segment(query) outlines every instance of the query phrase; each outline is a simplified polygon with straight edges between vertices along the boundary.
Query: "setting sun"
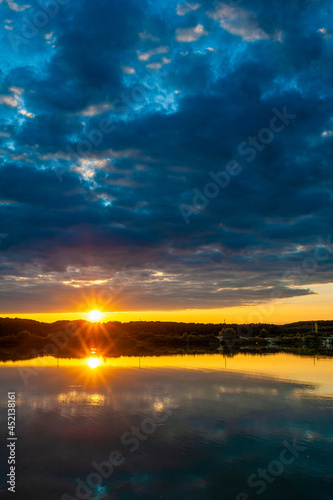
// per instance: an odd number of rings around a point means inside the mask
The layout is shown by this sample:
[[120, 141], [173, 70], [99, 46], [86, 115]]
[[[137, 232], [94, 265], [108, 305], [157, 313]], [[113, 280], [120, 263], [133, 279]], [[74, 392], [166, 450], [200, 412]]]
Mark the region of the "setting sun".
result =
[[87, 361], [88, 366], [92, 369], [94, 369], [101, 365], [101, 362], [99, 358], [90, 357]]
[[94, 309], [88, 313], [88, 320], [92, 322], [97, 322], [101, 321], [102, 317], [103, 317], [103, 313], [98, 310]]

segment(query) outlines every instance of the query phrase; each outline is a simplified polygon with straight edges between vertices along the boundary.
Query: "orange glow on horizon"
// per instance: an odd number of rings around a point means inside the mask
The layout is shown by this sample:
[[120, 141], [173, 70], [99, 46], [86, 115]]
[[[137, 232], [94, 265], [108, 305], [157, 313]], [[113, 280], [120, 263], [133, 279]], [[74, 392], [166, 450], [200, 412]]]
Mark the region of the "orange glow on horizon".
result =
[[[282, 324], [301, 321], [333, 320], [332, 310], [333, 294], [333, 284], [317, 284], [310, 286], [314, 294], [261, 303], [239, 307], [229, 307], [217, 309], [192, 309], [161, 311], [126, 311], [102, 312], [101, 323], [112, 321], [128, 322], [133, 321], [155, 321], [197, 323], [223, 323], [223, 322], [240, 324], [261, 323]], [[87, 315], [92, 313], [63, 311], [43, 313], [38, 312], [30, 313], [19, 312], [13, 313], [0, 312], [0, 317], [31, 319], [49, 323], [61, 320], [72, 320], [87, 319]], [[95, 305], [93, 298], [89, 297], [90, 306]], [[101, 308], [102, 311], [108, 310], [104, 304]]]
[[[258, 313], [255, 308], [241, 308], [231, 311], [231, 309], [195, 310], [165, 311], [150, 311], [138, 312], [136, 311], [104, 313], [100, 323], [104, 323], [116, 321], [124, 323], [134, 321], [150, 321], [173, 322], [196, 323], [211, 323], [220, 324], [225, 322], [229, 324], [233, 323], [240, 324], [260, 323], [275, 324], [283, 324], [301, 321], [312, 321], [329, 320], [333, 321], [333, 316], [330, 309], [323, 307], [316, 308], [303, 306], [295, 307], [285, 306], [284, 308], [280, 307], [276, 310], [275, 314], [265, 316]], [[63, 313], [20, 313], [12, 314], [0, 313], [0, 318], [5, 318], [28, 319], [48, 323], [59, 321], [89, 320], [86, 316], [90, 313], [65, 312]]]

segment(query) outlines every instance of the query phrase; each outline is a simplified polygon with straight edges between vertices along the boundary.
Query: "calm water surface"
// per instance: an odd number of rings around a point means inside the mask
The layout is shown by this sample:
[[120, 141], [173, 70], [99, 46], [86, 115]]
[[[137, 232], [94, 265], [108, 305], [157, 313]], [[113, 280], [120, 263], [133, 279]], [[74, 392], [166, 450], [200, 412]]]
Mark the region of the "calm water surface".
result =
[[[0, 441], [1, 498], [32, 500], [114, 499], [237, 500], [261, 499], [274, 500], [333, 500], [333, 359], [302, 357], [284, 354], [257, 356], [240, 354], [230, 359], [216, 354], [133, 358], [72, 360], [45, 358], [23, 362], [0, 363], [1, 384], [0, 395], [1, 436]], [[17, 391], [17, 493], [7, 493], [6, 476], [8, 472], [6, 440], [8, 391]]]

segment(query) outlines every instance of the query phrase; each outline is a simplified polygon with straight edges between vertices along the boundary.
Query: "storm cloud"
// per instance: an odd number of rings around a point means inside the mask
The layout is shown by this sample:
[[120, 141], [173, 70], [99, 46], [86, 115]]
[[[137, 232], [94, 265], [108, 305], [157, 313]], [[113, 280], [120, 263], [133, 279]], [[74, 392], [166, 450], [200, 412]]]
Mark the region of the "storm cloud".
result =
[[333, 266], [332, 222], [333, 212], [332, 151], [333, 147], [332, 70], [333, 27], [331, 3], [310, 1], [182, 2], [58, 0], [17, 3], [4, 0], [0, 5], [3, 14], [0, 41], [3, 60], [0, 72], [0, 302], [3, 312], [69, 311], [87, 295], [111, 296], [109, 308], [121, 310], [149, 310], [228, 307], [312, 294], [311, 285], [331, 281]]

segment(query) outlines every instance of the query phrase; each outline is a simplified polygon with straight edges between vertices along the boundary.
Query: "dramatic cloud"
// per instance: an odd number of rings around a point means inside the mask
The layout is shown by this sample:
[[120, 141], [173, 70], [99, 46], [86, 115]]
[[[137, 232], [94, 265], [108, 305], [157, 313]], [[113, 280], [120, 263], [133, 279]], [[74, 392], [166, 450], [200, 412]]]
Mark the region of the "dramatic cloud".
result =
[[182, 42], [193, 42], [199, 40], [203, 35], [207, 35], [207, 33], [203, 26], [204, 25], [198, 24], [197, 26], [190, 28], [181, 28], [177, 29], [176, 33], [176, 37], [177, 41]]
[[185, 2], [185, 4], [178, 4], [177, 7], [177, 13], [179, 16], [183, 16], [192, 11], [194, 11], [201, 7], [199, 3], [195, 3]]
[[55, 311], [74, 310], [95, 294], [107, 301], [111, 310], [144, 310], [229, 307], [313, 294], [312, 285], [331, 281], [333, 266], [333, 188], [331, 159], [333, 147], [332, 68], [332, 8], [329, 2], [294, 1], [198, 3], [89, 0], [23, 5], [8, 0], [1, 3], [6, 27], [0, 39], [3, 62], [0, 72], [0, 145], [2, 157], [0, 168], [0, 300], [2, 312]]
[[[221, 3], [216, 10], [210, 13], [210, 17], [219, 21], [222, 28], [234, 35], [241, 36], [244, 41], [253, 41], [272, 38], [271, 36], [260, 27], [255, 12], [249, 11], [241, 7], [234, 7], [224, 3]], [[281, 31], [276, 31], [273, 38], [279, 39], [281, 35]]]

